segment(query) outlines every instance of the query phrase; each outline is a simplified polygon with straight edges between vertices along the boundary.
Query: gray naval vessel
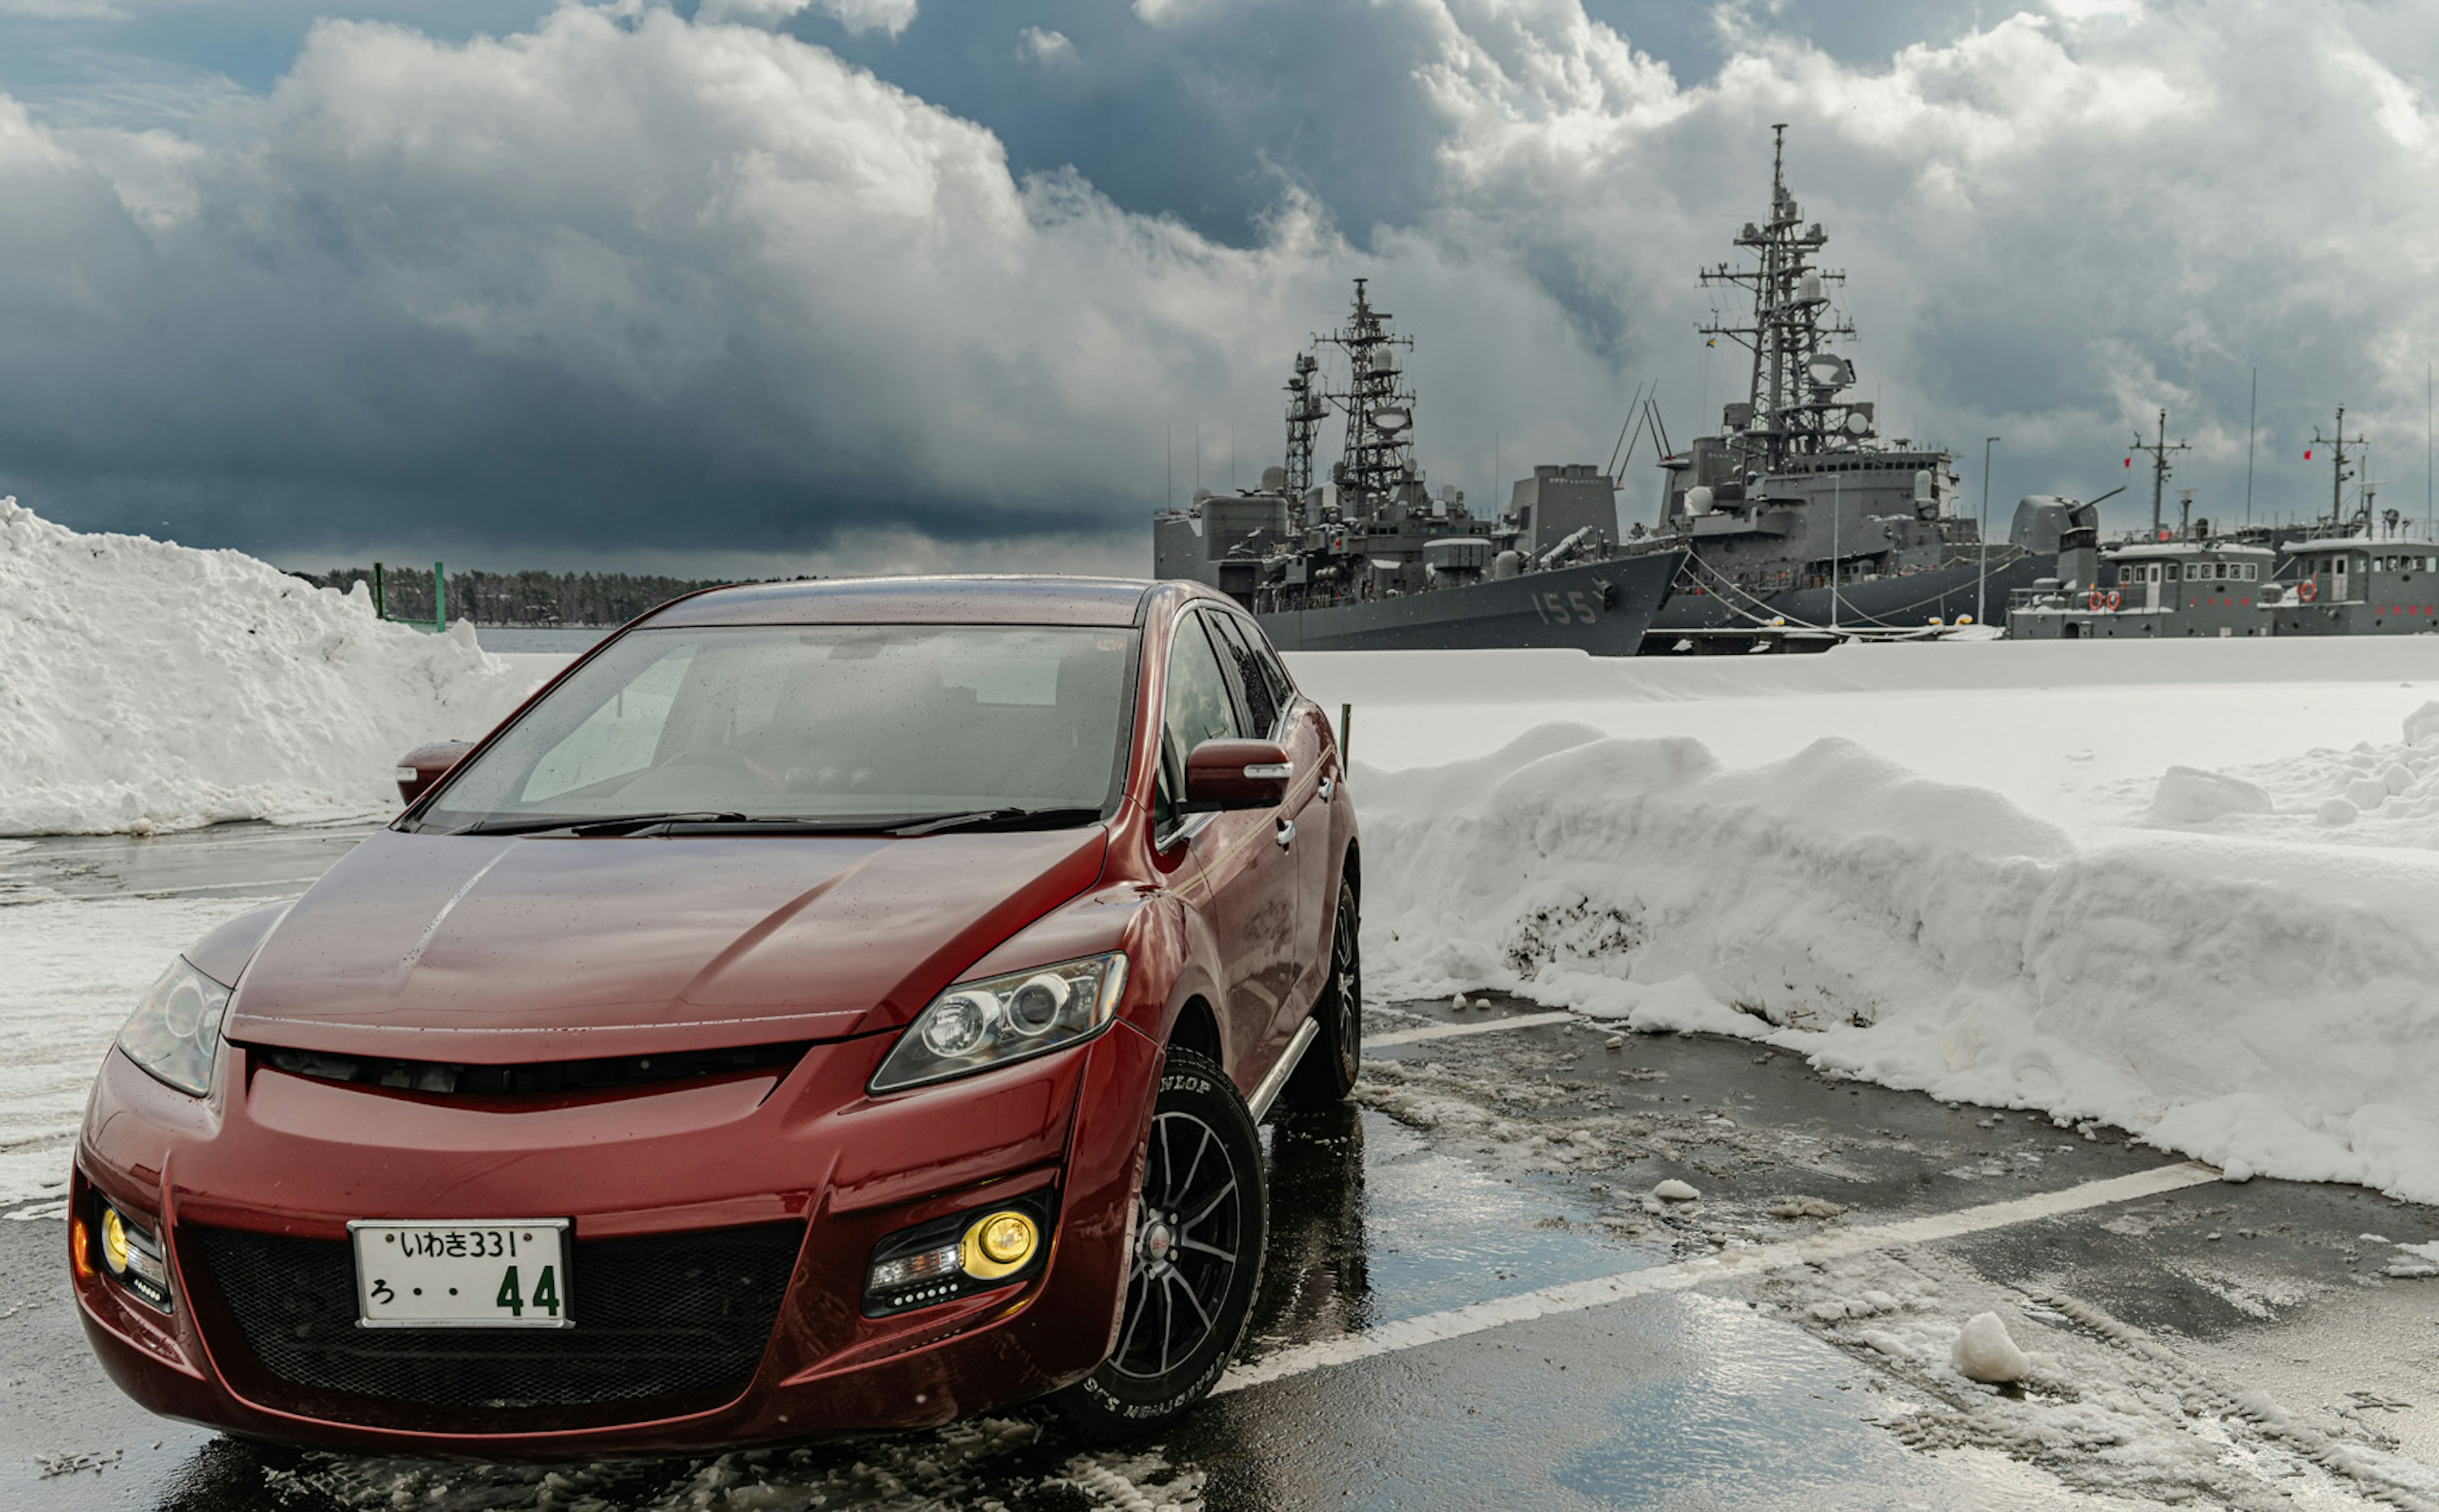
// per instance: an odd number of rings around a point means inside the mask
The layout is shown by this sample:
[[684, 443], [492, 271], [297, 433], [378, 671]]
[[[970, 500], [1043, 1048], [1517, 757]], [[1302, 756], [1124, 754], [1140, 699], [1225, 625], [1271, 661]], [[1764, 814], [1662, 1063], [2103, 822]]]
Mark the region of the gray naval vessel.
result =
[[1844, 276], [1815, 264], [1827, 237], [1819, 222], [1807, 224], [1785, 180], [1783, 125], [1776, 126], [1771, 206], [1765, 221], [1746, 223], [1734, 240], [1753, 265], [1704, 269], [1702, 283], [1733, 289], [1751, 310], [1738, 325], [1715, 321], [1700, 329], [1714, 346], [1726, 337], [1751, 353], [1746, 397], [1724, 405], [1719, 430], [1673, 452], [1652, 419], [1665, 474], [1654, 542], [1689, 552], [1677, 590], [1654, 620], [1645, 649], [1655, 653], [1820, 648], [1841, 639], [1914, 633], [1965, 622], [2003, 623], [2013, 593], [2055, 575], [2059, 547], [2096, 539], [2096, 509], [2063, 499], [2024, 500], [2007, 543], [1986, 543], [1963, 505], [1949, 452], [1879, 436], [1874, 403], [1858, 398], [1856, 365], [1831, 344], [1854, 332], [1832, 300]]
[[[1349, 376], [1343, 390], [1328, 387], [1313, 351], [1298, 354], [1288, 385], [1286, 460], [1266, 470], [1258, 489], [1238, 492], [1200, 491], [1187, 508], [1162, 510], [1154, 519], [1154, 575], [1210, 583], [1251, 610], [1277, 647], [1291, 650], [1524, 648], [1572, 648], [1601, 655], [1635, 655], [1686, 558], [1684, 550], [1620, 541], [1613, 479], [1586, 464], [1537, 468], [1498, 517], [1476, 516], [1454, 487], [1432, 491], [1414, 454], [1415, 395], [1406, 386], [1400, 355], [1412, 343], [1390, 332], [1391, 315], [1369, 302], [1365, 279], [1357, 278], [1351, 317], [1313, 345], [1344, 353]], [[1324, 481], [1312, 475], [1317, 429], [1334, 413], [1344, 415], [1344, 452]]]
[[2161, 496], [2169, 470], [2164, 411], [2158, 442], [2137, 446], [2153, 454], [2153, 526], [2146, 534], [2104, 547], [2086, 544], [2059, 553], [2056, 574], [2016, 595], [2008, 623], [2010, 638], [2052, 640], [2347, 636], [2429, 633], [2439, 627], [2439, 543], [2411, 531], [2398, 510], [2377, 510], [2375, 486], [2365, 481], [2352, 508], [2345, 506], [2344, 486], [2352, 477], [2347, 450], [2364, 443], [2344, 437], [2344, 409], [2338, 409], [2335, 438], [2315, 436], [2315, 444], [2330, 451], [2332, 474], [2328, 512], [2302, 526], [2252, 527], [2227, 535], [2214, 534], [2208, 521], [2191, 519], [2189, 489], [2181, 522], [2171, 528], [2162, 522]]

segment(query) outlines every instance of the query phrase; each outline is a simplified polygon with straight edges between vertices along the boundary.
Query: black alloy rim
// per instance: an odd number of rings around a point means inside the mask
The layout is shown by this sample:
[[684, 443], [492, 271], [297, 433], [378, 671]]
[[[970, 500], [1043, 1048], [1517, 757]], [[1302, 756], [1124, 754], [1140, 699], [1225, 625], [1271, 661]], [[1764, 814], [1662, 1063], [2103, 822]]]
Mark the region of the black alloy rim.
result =
[[1156, 1114], [1147, 1159], [1125, 1318], [1112, 1363], [1119, 1375], [1138, 1379], [1158, 1379], [1196, 1355], [1217, 1329], [1237, 1268], [1243, 1232], [1241, 1186], [1223, 1142], [1214, 1129], [1190, 1112], [1174, 1112]]
[[1361, 982], [1357, 916], [1350, 902], [1342, 898], [1332, 942], [1332, 988], [1337, 1007], [1337, 1047], [1344, 1073], [1351, 1081], [1360, 1069], [1361, 1044]]

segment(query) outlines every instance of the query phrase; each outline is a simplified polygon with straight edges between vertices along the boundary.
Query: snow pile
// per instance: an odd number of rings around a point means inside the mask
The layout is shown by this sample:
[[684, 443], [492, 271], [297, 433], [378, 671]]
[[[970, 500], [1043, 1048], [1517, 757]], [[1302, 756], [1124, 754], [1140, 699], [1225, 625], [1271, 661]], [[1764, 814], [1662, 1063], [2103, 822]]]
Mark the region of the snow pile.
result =
[[395, 758], [431, 739], [480, 737], [530, 690], [532, 677], [475, 647], [471, 625], [440, 637], [375, 619], [367, 596], [315, 588], [240, 552], [195, 550], [140, 536], [77, 533], [0, 498], [0, 825], [5, 834], [136, 832], [190, 827], [224, 820], [327, 818], [396, 807]]
[[2228, 1171], [2360, 1183], [2429, 1202], [2439, 1197], [2439, 855], [2136, 828], [2080, 838], [1984, 788], [1931, 781], [1848, 739], [1822, 738], [1785, 758], [1736, 770], [1692, 738], [1611, 738], [1584, 724], [1534, 728], [1490, 756], [1394, 774], [1356, 769], [1366, 857], [1365, 947], [1388, 995], [1436, 996], [1490, 987], [1651, 1029], [1700, 1030], [1770, 1039], [1831, 1070], [1948, 1097], [2110, 1121]]

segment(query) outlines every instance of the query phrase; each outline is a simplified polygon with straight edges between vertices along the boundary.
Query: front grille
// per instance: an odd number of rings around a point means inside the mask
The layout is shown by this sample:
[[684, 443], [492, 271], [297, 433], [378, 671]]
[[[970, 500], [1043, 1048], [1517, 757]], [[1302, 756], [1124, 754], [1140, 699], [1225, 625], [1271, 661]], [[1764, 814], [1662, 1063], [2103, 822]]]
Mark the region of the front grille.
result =
[[807, 1042], [787, 1043], [507, 1065], [479, 1065], [350, 1056], [276, 1047], [252, 1047], [252, 1053], [273, 1068], [300, 1076], [458, 1097], [554, 1094], [625, 1088], [765, 1070], [783, 1076], [803, 1058]]
[[[381, 1426], [427, 1431], [540, 1431], [679, 1414], [717, 1406], [742, 1392], [765, 1350], [805, 1232], [799, 1222], [571, 1243], [569, 1267], [572, 1327], [561, 1329], [359, 1328], [353, 1256], [347, 1241], [292, 1237], [191, 1224], [179, 1230], [180, 1249], [201, 1323], [235, 1386], [269, 1407]], [[607, 1419], [599, 1408], [614, 1404], [627, 1409]]]

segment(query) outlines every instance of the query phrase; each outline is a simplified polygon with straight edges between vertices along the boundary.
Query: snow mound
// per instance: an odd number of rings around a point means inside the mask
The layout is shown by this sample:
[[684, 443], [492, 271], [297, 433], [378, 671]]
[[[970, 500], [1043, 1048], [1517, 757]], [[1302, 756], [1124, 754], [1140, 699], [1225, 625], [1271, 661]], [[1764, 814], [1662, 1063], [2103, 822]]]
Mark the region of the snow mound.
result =
[[2144, 828], [2084, 844], [1986, 790], [1930, 781], [1847, 740], [1823, 739], [1780, 761], [1731, 771], [1696, 739], [1607, 739], [1577, 726], [1533, 730], [1493, 756], [1435, 771], [1354, 773], [1366, 848], [1365, 951], [1384, 989], [1415, 998], [1490, 988], [1650, 1028], [1695, 1029], [1771, 1040], [1833, 1071], [1953, 1098], [2108, 1121], [2236, 1172], [2359, 1183], [2439, 1202], [2439, 857]]
[[0, 504], [0, 834], [150, 832], [240, 819], [313, 820], [395, 809], [395, 758], [421, 742], [483, 735], [530, 691], [530, 678], [475, 647], [471, 625], [440, 637], [376, 619], [367, 596], [316, 588], [237, 551], [192, 549], [141, 536], [77, 533], [2, 497]]

